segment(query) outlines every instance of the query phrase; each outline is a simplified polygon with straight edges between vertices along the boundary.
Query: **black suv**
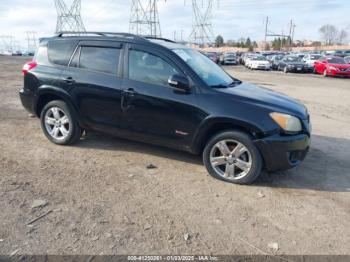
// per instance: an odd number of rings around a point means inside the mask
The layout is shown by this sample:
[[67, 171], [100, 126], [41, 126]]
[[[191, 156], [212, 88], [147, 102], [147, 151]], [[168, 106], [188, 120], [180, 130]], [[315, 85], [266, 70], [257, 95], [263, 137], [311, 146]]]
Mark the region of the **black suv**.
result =
[[54, 143], [64, 145], [78, 142], [84, 130], [93, 130], [107, 133], [130, 139], [169, 147], [202, 155], [205, 166], [212, 176], [232, 183], [247, 184], [253, 182], [264, 168], [269, 171], [287, 169], [298, 165], [304, 158], [309, 148], [310, 132], [309, 116], [305, 106], [285, 96], [250, 84], [244, 83], [230, 76], [217, 65], [204, 55], [197, 51], [166, 39], [151, 39], [124, 33], [91, 33], [80, 34], [61, 33], [53, 37], [41, 39], [39, 47], [32, 62], [25, 64], [23, 68], [24, 86], [20, 93], [22, 104], [27, 110], [40, 118], [43, 131], [47, 138]]

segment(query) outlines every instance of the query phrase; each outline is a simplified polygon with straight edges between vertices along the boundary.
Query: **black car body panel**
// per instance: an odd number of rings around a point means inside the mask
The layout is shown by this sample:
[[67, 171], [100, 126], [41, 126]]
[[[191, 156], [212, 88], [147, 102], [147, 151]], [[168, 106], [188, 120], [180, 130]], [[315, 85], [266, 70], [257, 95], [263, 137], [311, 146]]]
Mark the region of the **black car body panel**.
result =
[[[188, 48], [178, 44], [160, 40], [147, 40], [136, 37], [96, 37], [88, 36], [70, 37], [45, 38], [40, 42], [41, 50], [35, 55], [39, 65], [25, 75], [24, 87], [20, 92], [20, 98], [25, 109], [39, 116], [44, 103], [51, 99], [61, 99], [67, 102], [77, 115], [81, 128], [96, 130], [126, 138], [173, 148], [195, 153], [200, 153], [205, 142], [218, 131], [235, 128], [242, 130], [250, 135], [263, 156], [267, 170], [276, 170], [290, 168], [297, 164], [304, 158], [309, 146], [310, 131], [308, 126], [309, 116], [305, 106], [294, 100], [283, 95], [250, 84], [240, 83], [224, 88], [214, 88], [207, 85], [188, 64], [171, 50], [175, 48]], [[190, 87], [189, 91], [138, 81], [131, 79], [129, 69], [131, 52], [146, 52], [167, 62], [175, 70], [189, 79]], [[112, 48], [118, 55], [115, 73], [104, 73], [75, 67], [75, 55], [79, 53], [80, 61], [82, 49], [88, 47]], [[63, 65], [54, 64], [47, 59], [47, 42], [63, 39], [79, 39], [73, 51], [69, 51], [69, 61], [63, 61]], [[305, 125], [302, 131], [297, 134], [286, 134], [268, 114], [272, 112], [278, 112], [292, 115], [300, 119]]]
[[307, 65], [305, 63], [301, 62], [288, 62], [283, 60], [279, 63], [278, 67], [282, 70], [287, 69], [287, 72], [304, 73], [309, 71], [309, 69]]

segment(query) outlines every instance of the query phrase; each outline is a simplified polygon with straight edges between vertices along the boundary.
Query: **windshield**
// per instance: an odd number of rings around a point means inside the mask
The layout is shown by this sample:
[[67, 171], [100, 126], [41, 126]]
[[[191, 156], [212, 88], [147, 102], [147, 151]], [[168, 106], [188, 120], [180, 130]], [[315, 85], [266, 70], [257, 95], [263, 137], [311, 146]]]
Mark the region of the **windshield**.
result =
[[337, 64], [346, 64], [345, 60], [343, 58], [339, 58], [336, 57], [332, 58], [327, 58], [328, 63]]
[[257, 61], [266, 61], [267, 59], [263, 56], [259, 56], [257, 57], [253, 57], [252, 60]]
[[289, 56], [288, 58], [287, 56], [285, 60], [288, 62], [297, 62], [301, 61], [301, 58], [299, 57]]
[[275, 56], [273, 59], [277, 61], [281, 60], [285, 57], [281, 56]]
[[321, 56], [322, 55], [310, 55], [310, 60], [318, 60]]
[[174, 54], [175, 53], [191, 67], [201, 78], [207, 85], [214, 87], [226, 87], [232, 84], [233, 80], [230, 76], [215, 63], [199, 52], [195, 50], [191, 49], [173, 49]]

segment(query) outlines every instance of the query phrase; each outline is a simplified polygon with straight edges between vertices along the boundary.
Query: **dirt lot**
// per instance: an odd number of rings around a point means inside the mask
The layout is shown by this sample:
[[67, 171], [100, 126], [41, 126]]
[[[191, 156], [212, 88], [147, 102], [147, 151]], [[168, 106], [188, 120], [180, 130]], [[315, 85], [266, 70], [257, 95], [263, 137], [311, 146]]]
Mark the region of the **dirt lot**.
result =
[[[29, 117], [20, 104], [18, 92], [22, 84], [21, 67], [25, 59], [0, 57], [0, 247], [0, 254], [47, 254], [253, 254], [271, 253], [284, 254], [350, 254], [350, 79], [325, 79], [320, 76], [287, 74], [272, 72], [252, 72], [238, 66], [226, 69], [236, 77], [297, 98], [307, 105], [311, 113], [313, 125], [312, 149], [304, 163], [293, 170], [272, 174], [264, 174], [254, 186], [238, 186], [215, 180], [208, 175], [199, 158], [185, 153], [91, 133], [78, 144], [70, 147], [62, 147], [50, 144], [41, 131], [38, 119]], [[53, 211], [42, 218], [28, 225], [29, 221], [49, 211]], [[45, 206], [32, 208], [33, 203], [41, 205], [34, 200], [44, 200]], [[270, 243], [278, 243], [278, 251], [269, 248]], [[152, 170], [145, 167], [152, 163], [158, 167]]]

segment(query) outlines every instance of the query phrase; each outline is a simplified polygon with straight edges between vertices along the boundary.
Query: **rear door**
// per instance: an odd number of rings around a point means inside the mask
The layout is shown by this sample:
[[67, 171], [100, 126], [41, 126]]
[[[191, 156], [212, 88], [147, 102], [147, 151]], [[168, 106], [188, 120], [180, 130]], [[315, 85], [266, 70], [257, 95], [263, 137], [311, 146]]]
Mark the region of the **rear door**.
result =
[[133, 138], [146, 141], [152, 143], [165, 145], [182, 149], [188, 145], [199, 121], [199, 115], [196, 103], [196, 91], [194, 87], [188, 92], [175, 89], [169, 86], [168, 81], [169, 77], [175, 74], [185, 75], [182, 69], [173, 62], [166, 53], [140, 45], [131, 44], [126, 55], [125, 68], [125, 79], [123, 82], [123, 92], [122, 107], [123, 113], [122, 126]]
[[67, 70], [65, 70], [62, 77], [69, 92], [73, 98], [78, 108], [82, 120], [87, 127], [98, 130], [113, 133], [119, 131], [121, 118], [121, 110], [120, 106], [121, 100], [121, 85], [122, 81], [121, 76], [122, 72], [121, 59], [123, 55], [123, 44], [119, 42], [107, 41], [81, 41], [77, 47]]

